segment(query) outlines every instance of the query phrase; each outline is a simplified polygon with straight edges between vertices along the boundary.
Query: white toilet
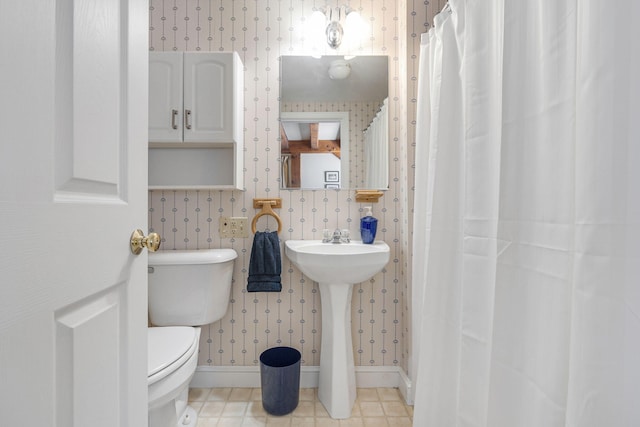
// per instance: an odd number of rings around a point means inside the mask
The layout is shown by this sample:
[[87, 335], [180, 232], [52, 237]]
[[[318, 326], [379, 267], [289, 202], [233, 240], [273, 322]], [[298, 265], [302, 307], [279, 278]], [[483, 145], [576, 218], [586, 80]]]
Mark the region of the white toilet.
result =
[[149, 319], [153, 326], [148, 328], [148, 377], [149, 427], [195, 427], [197, 420], [196, 412], [187, 405], [189, 383], [193, 376], [197, 365], [200, 330], [198, 326], [212, 323], [222, 318], [227, 311], [232, 281], [233, 264], [237, 254], [233, 249], [215, 249], [211, 250], [177, 251], [162, 251], [149, 254], [148, 296], [149, 302]]

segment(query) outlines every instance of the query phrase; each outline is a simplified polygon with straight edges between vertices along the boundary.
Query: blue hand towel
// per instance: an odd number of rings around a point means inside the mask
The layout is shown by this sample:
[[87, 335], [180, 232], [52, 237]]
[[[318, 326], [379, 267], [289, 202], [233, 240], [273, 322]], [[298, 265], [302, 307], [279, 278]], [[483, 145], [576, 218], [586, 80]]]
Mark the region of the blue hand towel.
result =
[[254, 238], [250, 259], [247, 291], [252, 292], [280, 292], [282, 288], [281, 281], [281, 258], [278, 232], [256, 232]]

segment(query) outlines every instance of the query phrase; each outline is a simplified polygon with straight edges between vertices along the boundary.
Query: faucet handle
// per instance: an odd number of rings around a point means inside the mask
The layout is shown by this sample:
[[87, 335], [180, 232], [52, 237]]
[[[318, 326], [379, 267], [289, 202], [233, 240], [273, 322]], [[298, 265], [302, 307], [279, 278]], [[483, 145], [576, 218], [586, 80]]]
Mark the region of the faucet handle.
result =
[[341, 233], [340, 229], [336, 229], [333, 233], [332, 240], [331, 238], [331, 243], [337, 244], [341, 243], [342, 239], [341, 237]]
[[341, 241], [345, 243], [349, 243], [350, 241], [350, 233], [349, 229], [345, 229], [341, 230]]
[[323, 229], [323, 240], [321, 240], [325, 243], [330, 242], [332, 239], [332, 235], [331, 230], [327, 229]]

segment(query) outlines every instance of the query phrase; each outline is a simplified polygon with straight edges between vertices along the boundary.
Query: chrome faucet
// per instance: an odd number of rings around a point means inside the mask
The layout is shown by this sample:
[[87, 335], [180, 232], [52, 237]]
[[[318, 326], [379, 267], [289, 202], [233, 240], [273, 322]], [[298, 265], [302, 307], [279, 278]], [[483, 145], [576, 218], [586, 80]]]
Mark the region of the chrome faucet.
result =
[[332, 234], [330, 230], [326, 229], [323, 232], [323, 238], [322, 242], [325, 243], [334, 243], [332, 244], [349, 243], [350, 241], [349, 230], [347, 229], [342, 230], [336, 229]]

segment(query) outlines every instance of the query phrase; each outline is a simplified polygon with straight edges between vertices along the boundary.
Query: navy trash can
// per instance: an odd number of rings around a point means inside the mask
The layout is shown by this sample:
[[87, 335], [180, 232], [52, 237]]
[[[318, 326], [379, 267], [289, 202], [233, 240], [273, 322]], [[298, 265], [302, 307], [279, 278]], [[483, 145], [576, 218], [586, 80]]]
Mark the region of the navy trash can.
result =
[[260, 356], [260, 365], [262, 396], [262, 403], [265, 411], [272, 415], [278, 416], [287, 414], [291, 412], [297, 407], [299, 399], [300, 371], [301, 354], [298, 350], [288, 347], [274, 347], [263, 352]]

